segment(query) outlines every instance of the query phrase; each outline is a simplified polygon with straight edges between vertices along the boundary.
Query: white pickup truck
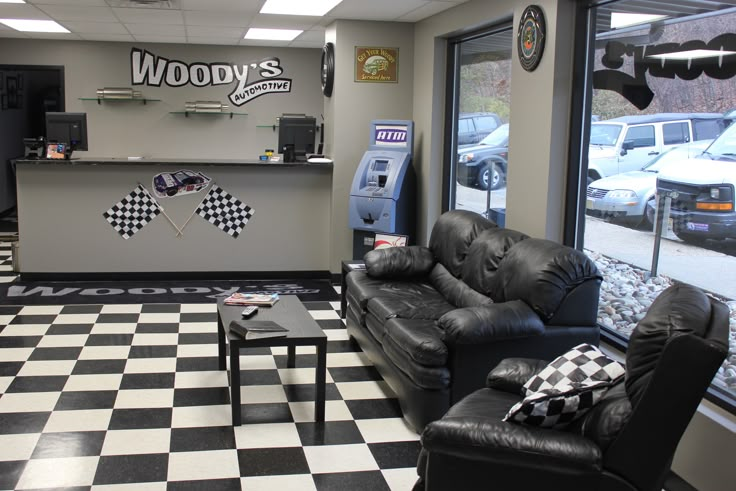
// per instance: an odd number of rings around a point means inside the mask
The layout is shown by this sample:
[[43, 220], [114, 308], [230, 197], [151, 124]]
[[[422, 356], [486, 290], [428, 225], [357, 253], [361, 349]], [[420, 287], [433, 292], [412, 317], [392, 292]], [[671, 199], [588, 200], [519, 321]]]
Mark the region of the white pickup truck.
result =
[[673, 220], [673, 232], [682, 240], [700, 245], [707, 239], [719, 239], [736, 238], [735, 190], [736, 186], [736, 124], [732, 124], [697, 158], [673, 163], [659, 173], [657, 180], [657, 194], [661, 197], [667, 194], [672, 198], [670, 215]]

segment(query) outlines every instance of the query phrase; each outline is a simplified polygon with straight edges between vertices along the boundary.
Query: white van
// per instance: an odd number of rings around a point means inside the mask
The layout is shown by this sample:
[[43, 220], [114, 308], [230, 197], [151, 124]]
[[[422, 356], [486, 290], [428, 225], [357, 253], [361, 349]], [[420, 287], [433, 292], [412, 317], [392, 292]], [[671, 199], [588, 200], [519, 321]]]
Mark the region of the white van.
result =
[[588, 184], [595, 180], [617, 174], [640, 169], [657, 155], [671, 147], [696, 141], [713, 139], [722, 132], [725, 125], [722, 113], [662, 113], [651, 115], [625, 116], [591, 124], [591, 132], [588, 156]]
[[659, 173], [657, 180], [657, 192], [660, 197], [667, 193], [672, 197], [670, 215], [672, 219], [673, 232], [682, 240], [700, 245], [707, 239], [717, 239], [736, 238], [735, 190], [736, 186], [736, 124], [731, 124], [698, 158], [673, 163]]

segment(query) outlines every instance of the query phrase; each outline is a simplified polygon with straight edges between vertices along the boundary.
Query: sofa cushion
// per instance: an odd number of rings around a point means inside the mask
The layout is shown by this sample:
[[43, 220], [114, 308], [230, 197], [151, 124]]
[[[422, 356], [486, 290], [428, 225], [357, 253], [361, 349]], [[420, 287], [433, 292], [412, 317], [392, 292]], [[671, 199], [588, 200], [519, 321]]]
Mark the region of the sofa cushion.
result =
[[444, 265], [451, 274], [456, 277], [460, 276], [465, 258], [470, 245], [483, 230], [498, 227], [495, 223], [482, 217], [476, 213], [464, 210], [452, 210], [441, 215], [433, 227], [430, 238], [429, 247], [437, 260]]
[[433, 269], [429, 278], [432, 285], [438, 290], [440, 294], [452, 304], [457, 307], [472, 307], [488, 305], [493, 303], [492, 299], [487, 296], [480, 293], [473, 289], [461, 280], [453, 276], [441, 263], [437, 263]]
[[463, 265], [461, 278], [468, 286], [477, 291], [489, 296], [493, 285], [493, 279], [501, 261], [512, 246], [521, 241], [530, 238], [525, 234], [514, 230], [498, 228], [492, 228], [482, 232], [471, 245]]
[[408, 281], [396, 280], [380, 278], [373, 278], [363, 271], [351, 271], [346, 278], [347, 288], [349, 293], [348, 297], [351, 301], [355, 300], [359, 305], [361, 310], [365, 310], [369, 299], [380, 296], [384, 296], [392, 298], [413, 299], [437, 295], [436, 291], [429, 282], [418, 278]]
[[422, 388], [427, 389], [444, 389], [450, 386], [450, 372], [446, 367], [428, 366], [420, 364], [414, 361], [390, 336], [384, 336], [383, 348], [387, 358], [409, 378], [413, 383]]
[[409, 246], [405, 247], [392, 247], [369, 251], [364, 257], [367, 272], [369, 276], [380, 278], [410, 278], [418, 276], [426, 276], [435, 264], [435, 260], [430, 249], [422, 246]]
[[447, 362], [448, 350], [442, 339], [443, 331], [437, 327], [435, 321], [394, 318], [388, 320], [384, 325], [385, 336], [390, 338], [417, 363], [427, 366], [445, 366]]
[[429, 294], [412, 298], [407, 297], [401, 298], [383, 297], [379, 296], [369, 300], [366, 307], [368, 312], [380, 319], [388, 319], [397, 317], [407, 319], [418, 319], [435, 320], [439, 318], [447, 312], [456, 308], [450, 304], [438, 293], [434, 290], [434, 294]]
[[524, 300], [545, 322], [552, 318], [563, 300], [572, 289], [586, 281], [594, 279], [602, 279], [594, 263], [584, 253], [548, 240], [530, 238], [519, 242], [509, 249], [505, 257], [500, 263], [489, 292], [494, 302], [505, 302], [515, 300]]

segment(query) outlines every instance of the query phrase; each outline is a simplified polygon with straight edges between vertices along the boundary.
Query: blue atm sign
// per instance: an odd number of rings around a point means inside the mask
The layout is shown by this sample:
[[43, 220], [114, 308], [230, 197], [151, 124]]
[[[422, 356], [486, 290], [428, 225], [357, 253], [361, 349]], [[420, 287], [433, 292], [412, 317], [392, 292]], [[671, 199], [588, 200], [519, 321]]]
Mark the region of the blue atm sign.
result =
[[386, 146], [392, 146], [403, 147], [407, 145], [408, 131], [406, 125], [376, 125], [374, 137], [375, 145]]

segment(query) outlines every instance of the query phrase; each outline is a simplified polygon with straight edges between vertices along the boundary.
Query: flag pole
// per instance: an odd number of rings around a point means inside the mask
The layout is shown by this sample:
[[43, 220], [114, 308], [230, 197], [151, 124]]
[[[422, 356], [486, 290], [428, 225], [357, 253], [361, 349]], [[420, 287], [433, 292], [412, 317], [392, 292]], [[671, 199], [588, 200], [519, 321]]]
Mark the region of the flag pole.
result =
[[[183, 235], [181, 230], [170, 217], [169, 217], [164, 208], [158, 201], [154, 200], [159, 208], [161, 212], [175, 229], [177, 230], [177, 237], [181, 235]], [[138, 182], [138, 186], [139, 185], [145, 189], [145, 186], [140, 182]]]
[[183, 236], [183, 231], [195, 214], [197, 210], [202, 203], [207, 197], [210, 191], [215, 184], [213, 180], [209, 185], [207, 191], [202, 199], [195, 208], [179, 231], [177, 237]]

